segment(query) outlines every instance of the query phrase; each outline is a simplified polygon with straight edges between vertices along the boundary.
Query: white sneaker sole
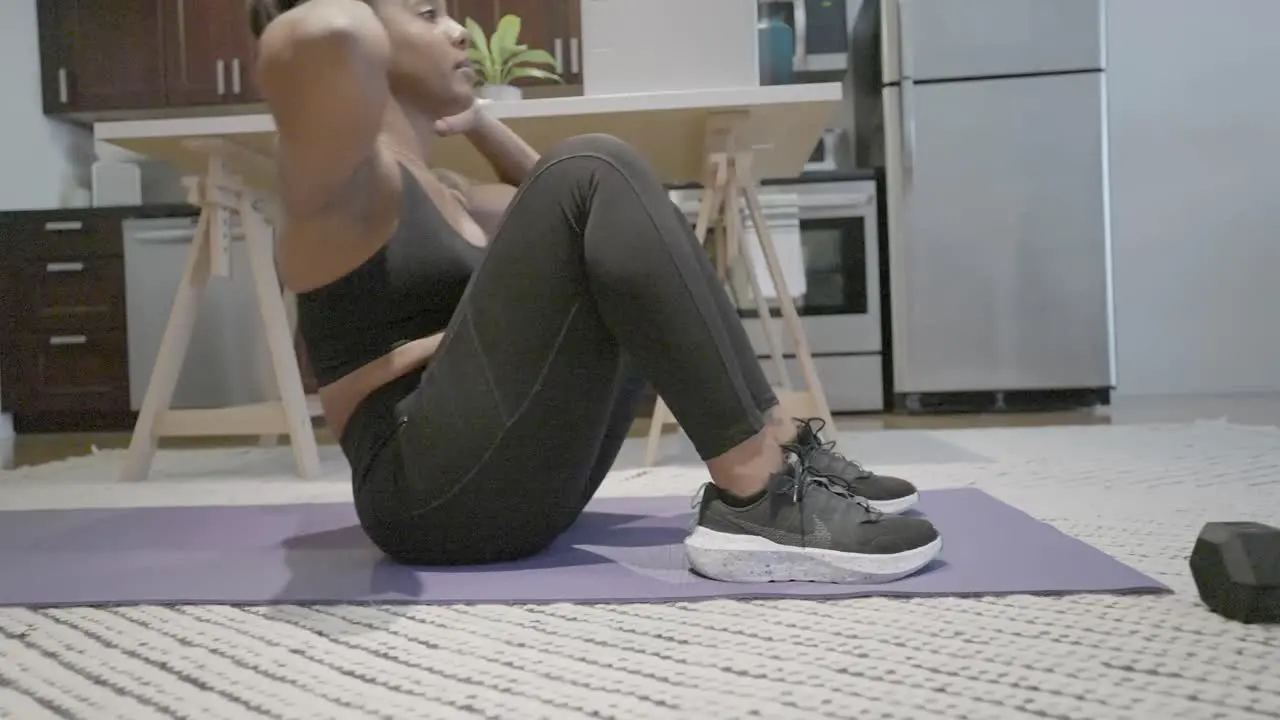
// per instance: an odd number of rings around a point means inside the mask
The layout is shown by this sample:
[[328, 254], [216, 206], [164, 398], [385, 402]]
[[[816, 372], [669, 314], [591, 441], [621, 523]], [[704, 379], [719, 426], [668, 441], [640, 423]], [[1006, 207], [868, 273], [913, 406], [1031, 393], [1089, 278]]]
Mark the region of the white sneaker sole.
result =
[[695, 572], [717, 581], [745, 583], [780, 582], [820, 582], [838, 584], [875, 584], [888, 582], [912, 575], [930, 563], [942, 550], [941, 536], [925, 546], [896, 554], [857, 554], [817, 548], [804, 548], [782, 545], [759, 536], [722, 533], [698, 525], [684, 542], [688, 561]]
[[867, 500], [869, 506], [878, 511], [887, 515], [895, 515], [900, 514], [913, 507], [919, 502], [919, 493], [913, 493], [905, 497], [889, 500], [875, 501]]

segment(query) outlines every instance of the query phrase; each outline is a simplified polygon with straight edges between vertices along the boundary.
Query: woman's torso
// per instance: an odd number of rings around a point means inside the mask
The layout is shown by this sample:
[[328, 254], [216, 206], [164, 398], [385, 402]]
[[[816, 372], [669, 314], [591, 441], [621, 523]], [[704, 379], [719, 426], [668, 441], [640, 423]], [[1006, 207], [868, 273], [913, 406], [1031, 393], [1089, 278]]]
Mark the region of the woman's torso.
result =
[[353, 413], [370, 395], [425, 365], [436, 346], [438, 332], [444, 331], [483, 252], [484, 235], [467, 212], [465, 205], [433, 176], [420, 159], [389, 151], [374, 179], [353, 196], [366, 196], [359, 206], [370, 209], [354, 221], [337, 210], [335, 219], [322, 215], [290, 218], [280, 244], [280, 269], [286, 285], [297, 295], [299, 331], [317, 382], [328, 428], [342, 438]]

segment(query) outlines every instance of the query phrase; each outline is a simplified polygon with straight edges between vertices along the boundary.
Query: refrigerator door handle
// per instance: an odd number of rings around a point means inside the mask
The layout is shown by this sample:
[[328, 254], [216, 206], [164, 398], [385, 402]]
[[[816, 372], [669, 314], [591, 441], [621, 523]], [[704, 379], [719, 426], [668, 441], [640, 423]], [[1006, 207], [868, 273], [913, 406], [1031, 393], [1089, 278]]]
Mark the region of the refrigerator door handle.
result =
[[914, 81], [905, 77], [901, 83], [900, 97], [903, 146], [903, 169], [909, 175], [913, 169], [916, 144], [915, 102], [914, 93]]
[[916, 144], [916, 134], [913, 59], [911, 44], [910, 25], [908, 21], [910, 0], [897, 0], [898, 10], [898, 40], [900, 79], [900, 103], [903, 145], [903, 169], [909, 175], [913, 170]]
[[807, 0], [793, 0], [794, 34], [795, 39], [794, 66], [797, 71], [808, 70], [807, 32]]
[[909, 16], [910, 0], [897, 0], [898, 40], [897, 44], [898, 50], [899, 73], [903, 79], [914, 78], [913, 55], [911, 40]]

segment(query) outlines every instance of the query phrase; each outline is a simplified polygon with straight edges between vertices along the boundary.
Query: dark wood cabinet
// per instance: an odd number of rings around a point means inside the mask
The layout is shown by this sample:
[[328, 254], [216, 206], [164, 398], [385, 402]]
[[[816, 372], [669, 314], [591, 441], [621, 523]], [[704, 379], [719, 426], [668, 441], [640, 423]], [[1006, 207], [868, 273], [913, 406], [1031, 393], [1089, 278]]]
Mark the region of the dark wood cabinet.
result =
[[[131, 408], [123, 221], [136, 217], [174, 217], [197, 212], [188, 206], [155, 206], [146, 208], [29, 211], [0, 213], [0, 339], [0, 404], [11, 413], [20, 432], [56, 432], [86, 430], [131, 430], [137, 414]], [[294, 342], [306, 393], [316, 393], [317, 386], [300, 337]]]
[[560, 16], [560, 23], [568, 37], [568, 57], [562, 61], [562, 74], [565, 84], [574, 85], [581, 85], [583, 81], [582, 44], [582, 24], [581, 5], [579, 0], [564, 0], [558, 4]]
[[171, 106], [191, 106], [251, 102], [258, 99], [252, 85], [253, 42], [245, 14], [237, 4], [204, 0], [173, 0], [163, 4], [161, 14], [165, 39], [165, 71], [166, 103]]
[[77, 253], [78, 260], [37, 260], [15, 268], [13, 274], [15, 299], [20, 305], [18, 320], [23, 329], [40, 328], [77, 331], [90, 327], [118, 328], [125, 326], [124, 308], [120, 296], [124, 287], [123, 264], [119, 257], [86, 257]]
[[[208, 0], [37, 0], [44, 109], [47, 114], [96, 119], [126, 111], [250, 104], [261, 100], [254, 78], [256, 44], [250, 32], [243, 3]], [[565, 84], [580, 85], [582, 76], [580, 0], [446, 0], [447, 11], [462, 22], [470, 16], [491, 34], [502, 14], [515, 14], [522, 18], [522, 41], [529, 46], [545, 50], [559, 59]], [[546, 85], [548, 81], [522, 78], [517, 85]]]
[[246, 18], [233, 13], [230, 23], [234, 40], [232, 47], [236, 49], [234, 57], [239, 63], [239, 93], [234, 94], [231, 101], [235, 103], [260, 102], [264, 99], [256, 83], [257, 42], [250, 29]]
[[0, 346], [0, 387], [4, 409], [13, 413], [20, 429], [67, 429], [118, 428], [126, 425], [130, 417], [127, 336], [121, 218], [89, 213], [87, 217], [70, 210], [44, 213], [19, 213], [0, 219], [0, 248], [5, 253], [0, 278], [0, 336], [7, 339]]
[[45, 113], [52, 114], [78, 114], [257, 102], [260, 98], [253, 82], [254, 45], [242, 3], [207, 0], [37, 0]]
[[44, 107], [47, 114], [58, 114], [89, 110], [122, 110], [163, 106], [166, 102], [164, 61], [166, 38], [161, 26], [161, 0], [39, 0], [37, 7]]
[[480, 25], [487, 35], [492, 33], [496, 25], [496, 6], [494, 0], [446, 0], [448, 14], [459, 22], [465, 24], [467, 19], [473, 19]]
[[[48, 430], [66, 422], [69, 428], [102, 428], [119, 426], [129, 414], [127, 343], [125, 331], [121, 329], [105, 329], [79, 334], [24, 333], [15, 338], [14, 353], [26, 358], [22, 367], [6, 379], [6, 406], [15, 412], [20, 430], [31, 418]], [[17, 386], [12, 393], [7, 390], [10, 383]], [[61, 421], [48, 422], [59, 415]]]

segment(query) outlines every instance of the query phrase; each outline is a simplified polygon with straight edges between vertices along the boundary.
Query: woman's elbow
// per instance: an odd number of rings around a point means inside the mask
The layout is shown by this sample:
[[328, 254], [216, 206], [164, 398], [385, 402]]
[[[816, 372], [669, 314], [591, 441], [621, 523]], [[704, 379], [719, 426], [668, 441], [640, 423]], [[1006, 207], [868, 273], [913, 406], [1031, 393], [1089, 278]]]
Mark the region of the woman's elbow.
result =
[[266, 26], [259, 40], [258, 55], [258, 74], [263, 91], [269, 98], [272, 90], [295, 87], [306, 78], [313, 84], [316, 78], [349, 76], [353, 73], [368, 78], [385, 79], [390, 56], [390, 44], [385, 30], [369, 6], [356, 0], [309, 0], [275, 19]]

